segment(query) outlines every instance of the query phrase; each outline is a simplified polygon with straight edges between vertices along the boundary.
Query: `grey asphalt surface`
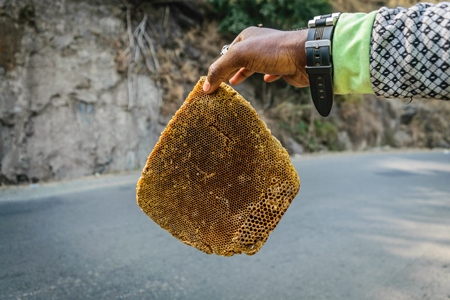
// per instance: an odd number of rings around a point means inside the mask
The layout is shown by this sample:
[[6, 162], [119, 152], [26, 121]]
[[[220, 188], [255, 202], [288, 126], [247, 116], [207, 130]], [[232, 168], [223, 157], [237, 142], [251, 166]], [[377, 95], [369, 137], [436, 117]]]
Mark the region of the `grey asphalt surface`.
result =
[[300, 192], [279, 224], [259, 253], [253, 256], [222, 257], [207, 255], [176, 240], [140, 211], [135, 202], [135, 185], [140, 172], [28, 187], [0, 189], [0, 299], [365, 299], [450, 299], [450, 154], [439, 151], [419, 153], [383, 153], [335, 155], [292, 159], [302, 179]]

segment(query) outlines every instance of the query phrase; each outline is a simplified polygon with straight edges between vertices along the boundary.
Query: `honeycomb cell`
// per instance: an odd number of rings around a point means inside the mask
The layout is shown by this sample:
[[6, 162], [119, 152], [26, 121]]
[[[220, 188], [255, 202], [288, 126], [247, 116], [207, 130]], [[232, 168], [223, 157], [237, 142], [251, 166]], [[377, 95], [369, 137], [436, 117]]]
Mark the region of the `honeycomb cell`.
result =
[[162, 133], [160, 139], [150, 154], [137, 185], [137, 202], [144, 213], [179, 240], [206, 253], [227, 256], [243, 253], [250, 255], [257, 253], [282, 217], [299, 190], [300, 181], [287, 152], [266, 126], [249, 103], [229, 86], [223, 83], [217, 91], [210, 95], [205, 94], [202, 88], [205, 78], [202, 77]]

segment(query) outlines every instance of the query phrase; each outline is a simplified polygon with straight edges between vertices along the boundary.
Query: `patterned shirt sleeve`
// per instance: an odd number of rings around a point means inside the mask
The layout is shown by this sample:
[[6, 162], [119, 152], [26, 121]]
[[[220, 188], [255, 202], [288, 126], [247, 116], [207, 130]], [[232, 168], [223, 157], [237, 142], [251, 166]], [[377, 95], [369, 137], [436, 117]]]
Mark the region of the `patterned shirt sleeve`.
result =
[[372, 87], [377, 96], [388, 98], [426, 98], [450, 100], [450, 3], [443, 2], [435, 5], [426, 3], [420, 3], [408, 9], [404, 8], [390, 9], [383, 7], [376, 16], [372, 31], [370, 61], [370, 72]]

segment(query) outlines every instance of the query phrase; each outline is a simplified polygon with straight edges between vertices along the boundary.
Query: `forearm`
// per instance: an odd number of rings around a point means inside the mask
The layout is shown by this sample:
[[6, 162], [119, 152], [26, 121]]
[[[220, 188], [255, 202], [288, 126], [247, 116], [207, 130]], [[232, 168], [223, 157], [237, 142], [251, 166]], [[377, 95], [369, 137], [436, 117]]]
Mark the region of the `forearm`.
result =
[[[431, 98], [448, 100], [450, 96], [450, 22], [449, 18], [450, 10], [450, 3], [441, 3], [436, 5], [426, 4], [419, 4], [408, 9], [403, 8], [391, 9], [383, 8], [374, 15], [370, 14], [359, 14], [345, 15], [339, 20], [333, 40], [333, 54], [335, 85], [335, 93], [374, 93], [378, 96], [389, 98]], [[373, 17], [373, 23], [370, 29], [370, 21]], [[366, 54], [369, 58], [369, 62], [364, 58]], [[366, 32], [369, 27], [372, 34]]]

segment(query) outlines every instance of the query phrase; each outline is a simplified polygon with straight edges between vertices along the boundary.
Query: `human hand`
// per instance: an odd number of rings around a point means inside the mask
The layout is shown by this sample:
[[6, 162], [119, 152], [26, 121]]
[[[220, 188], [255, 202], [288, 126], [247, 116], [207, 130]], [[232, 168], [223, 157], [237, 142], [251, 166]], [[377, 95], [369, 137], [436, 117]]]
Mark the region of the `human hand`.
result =
[[237, 85], [256, 72], [265, 74], [264, 80], [269, 83], [282, 78], [290, 84], [297, 87], [305, 87], [309, 85], [309, 80], [305, 68], [306, 64], [305, 45], [307, 34], [307, 30], [292, 31], [281, 31], [267, 28], [249, 27], [239, 34], [230, 46], [228, 51], [217, 60], [209, 67], [207, 79], [204, 84], [203, 88], [206, 93], [212, 93], [219, 87], [222, 82], [229, 81], [230, 84]]

